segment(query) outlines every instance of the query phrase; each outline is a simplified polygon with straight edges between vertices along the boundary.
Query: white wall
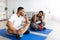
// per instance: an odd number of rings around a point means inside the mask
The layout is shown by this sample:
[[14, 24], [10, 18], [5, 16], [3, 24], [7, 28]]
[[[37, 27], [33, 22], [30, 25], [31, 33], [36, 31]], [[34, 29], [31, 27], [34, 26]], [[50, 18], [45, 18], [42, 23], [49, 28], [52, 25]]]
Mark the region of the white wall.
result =
[[[48, 15], [46, 17], [50, 15], [51, 16], [49, 13], [49, 11], [51, 11], [50, 7], [51, 3], [50, 5], [51, 1], [52, 0], [9, 0], [7, 1], [8, 7], [8, 19], [12, 13], [13, 8], [16, 14], [16, 12], [17, 8], [21, 6], [24, 7], [26, 12], [34, 11], [34, 12], [42, 10]], [[49, 16], [49, 18], [50, 18], [50, 17]]]
[[46, 19], [50, 19], [49, 20], [53, 18], [58, 21], [60, 21], [59, 17], [60, 19], [60, 4], [59, 6], [60, 2], [59, 0], [9, 0], [7, 1], [8, 5], [8, 19], [12, 13], [13, 8], [16, 14], [17, 7], [18, 8], [20, 6], [24, 7], [26, 12], [35, 11], [35, 12], [41, 10], [43, 10], [45, 12], [46, 18]]
[[7, 9], [8, 7], [7, 12], [7, 18], [9, 18], [12, 13], [12, 12], [14, 5], [14, 0], [7, 0]]
[[50, 1], [48, 0], [8, 0], [8, 8], [10, 5], [10, 8], [12, 8], [16, 10], [19, 6], [20, 6], [24, 7], [26, 11], [37, 11], [45, 9], [43, 10], [45, 10], [49, 8], [49, 5]]
[[51, 11], [52, 11], [54, 15], [54, 19], [58, 21], [60, 21], [60, 0], [52, 0], [51, 5]]

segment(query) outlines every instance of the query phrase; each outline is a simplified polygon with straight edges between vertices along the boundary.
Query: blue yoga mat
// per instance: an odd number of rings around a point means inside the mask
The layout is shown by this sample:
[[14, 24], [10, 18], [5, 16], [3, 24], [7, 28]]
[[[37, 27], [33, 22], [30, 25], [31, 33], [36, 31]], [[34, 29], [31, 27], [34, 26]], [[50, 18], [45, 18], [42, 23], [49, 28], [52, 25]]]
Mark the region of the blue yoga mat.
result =
[[[40, 31], [41, 30], [36, 30], [35, 32], [46, 34], [48, 35], [52, 30], [53, 29], [47, 29]], [[32, 29], [29, 30], [33, 31]]]
[[[26, 34], [20, 39], [23, 40], [45, 40], [47, 38], [45, 36], [41, 36], [33, 34]], [[0, 32], [0, 36], [2, 36], [8, 38], [12, 40], [17, 40], [15, 36], [16, 35], [7, 35], [6, 29], [1, 29]]]

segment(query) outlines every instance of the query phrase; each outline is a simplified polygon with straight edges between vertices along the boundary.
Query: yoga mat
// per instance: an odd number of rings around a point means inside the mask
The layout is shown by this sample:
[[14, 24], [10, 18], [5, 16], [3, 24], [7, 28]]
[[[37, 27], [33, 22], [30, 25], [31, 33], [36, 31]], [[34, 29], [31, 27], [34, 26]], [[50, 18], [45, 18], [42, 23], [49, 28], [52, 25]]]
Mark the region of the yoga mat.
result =
[[[52, 30], [53, 29], [47, 29], [40, 31], [41, 30], [36, 30], [35, 32], [46, 34], [48, 35]], [[30, 29], [30, 31], [34, 31], [33, 29]]]
[[[46, 38], [47, 37], [43, 36], [33, 34], [29, 33], [31, 34], [24, 34], [22, 38], [19, 40], [45, 40]], [[2, 36], [8, 38], [12, 40], [17, 40], [15, 36], [16, 35], [7, 35], [6, 29], [1, 29], [0, 32], [0, 36]]]

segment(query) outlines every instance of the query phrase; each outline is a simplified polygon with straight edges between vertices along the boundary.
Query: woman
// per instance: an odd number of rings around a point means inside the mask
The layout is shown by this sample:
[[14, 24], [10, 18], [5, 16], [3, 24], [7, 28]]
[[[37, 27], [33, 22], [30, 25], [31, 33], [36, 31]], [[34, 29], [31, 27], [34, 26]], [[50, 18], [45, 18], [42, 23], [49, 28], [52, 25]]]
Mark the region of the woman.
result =
[[47, 28], [44, 27], [45, 23], [44, 20], [45, 16], [43, 11], [38, 11], [40, 12], [36, 15], [32, 15], [34, 16], [32, 17], [30, 25], [31, 29], [35, 30], [39, 29], [40, 30], [45, 30]]

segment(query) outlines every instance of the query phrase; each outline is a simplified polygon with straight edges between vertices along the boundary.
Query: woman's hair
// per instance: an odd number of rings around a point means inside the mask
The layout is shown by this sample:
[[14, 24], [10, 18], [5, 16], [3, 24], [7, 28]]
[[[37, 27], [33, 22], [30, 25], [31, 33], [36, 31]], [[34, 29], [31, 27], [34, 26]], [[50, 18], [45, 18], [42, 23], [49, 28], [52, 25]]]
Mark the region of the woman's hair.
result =
[[39, 11], [38, 15], [37, 16], [41, 13], [42, 13], [42, 15], [45, 19], [45, 15], [43, 11]]
[[43, 11], [39, 11], [39, 13], [38, 14], [42, 13], [44, 17], [44, 12]]

